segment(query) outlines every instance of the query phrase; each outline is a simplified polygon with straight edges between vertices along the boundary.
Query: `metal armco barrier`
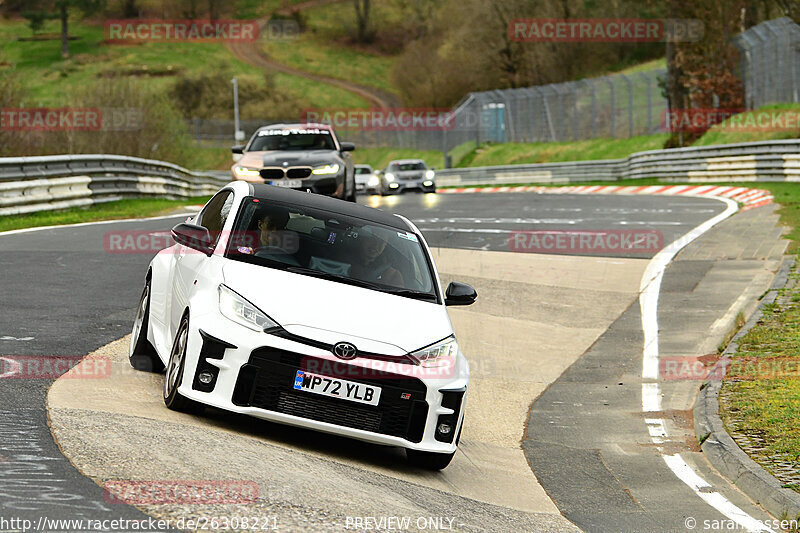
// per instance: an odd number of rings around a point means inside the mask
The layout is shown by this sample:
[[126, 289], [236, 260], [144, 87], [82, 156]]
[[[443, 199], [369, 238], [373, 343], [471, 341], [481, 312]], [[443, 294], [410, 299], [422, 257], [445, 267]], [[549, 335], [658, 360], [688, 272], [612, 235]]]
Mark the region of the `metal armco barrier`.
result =
[[668, 181], [692, 182], [731, 181], [800, 181], [800, 140], [785, 140], [649, 151], [636, 153], [624, 159], [466, 168], [441, 170], [437, 171], [437, 186], [495, 185], [535, 183], [576, 183], [590, 181], [615, 181], [623, 179], [657, 178]]
[[210, 195], [231, 180], [217, 173], [197, 173], [169, 163], [132, 157], [109, 155], [77, 155], [12, 158], [0, 158], [0, 216], [84, 206], [126, 198], [146, 196], [181, 198]]
[[[499, 185], [535, 183], [577, 183], [589, 181], [615, 181], [623, 179], [654, 178], [675, 182], [748, 181], [800, 181], [800, 140], [786, 140], [650, 151], [633, 154], [625, 159], [450, 169], [437, 171], [437, 186]], [[173, 164], [138, 158], [110, 155], [78, 155], [20, 158], [0, 158], [0, 216], [81, 206], [133, 197], [148, 196], [181, 198], [210, 195], [230, 180], [226, 172], [193, 172]]]

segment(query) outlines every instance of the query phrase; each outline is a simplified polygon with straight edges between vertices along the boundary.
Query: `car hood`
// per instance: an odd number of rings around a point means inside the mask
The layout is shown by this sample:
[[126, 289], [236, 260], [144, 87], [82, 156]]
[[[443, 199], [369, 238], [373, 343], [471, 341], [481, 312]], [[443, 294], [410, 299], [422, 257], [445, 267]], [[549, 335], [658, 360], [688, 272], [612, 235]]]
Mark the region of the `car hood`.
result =
[[362, 351], [401, 356], [432, 344], [453, 334], [453, 328], [446, 310], [442, 305], [393, 295], [341, 283], [230, 260], [223, 270], [225, 284], [254, 304], [290, 333], [330, 344], [349, 341]]
[[236, 164], [239, 165], [254, 168], [258, 168], [274, 166], [283, 166], [286, 162], [288, 166], [312, 166], [323, 165], [334, 162], [341, 162], [338, 152], [331, 150], [309, 150], [307, 151], [260, 151], [246, 152]]

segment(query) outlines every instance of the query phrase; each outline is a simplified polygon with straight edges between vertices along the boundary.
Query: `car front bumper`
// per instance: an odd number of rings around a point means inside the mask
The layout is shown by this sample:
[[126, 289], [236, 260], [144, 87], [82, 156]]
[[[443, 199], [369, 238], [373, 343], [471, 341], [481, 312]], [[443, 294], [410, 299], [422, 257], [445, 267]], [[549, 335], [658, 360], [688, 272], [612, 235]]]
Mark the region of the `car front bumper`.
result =
[[[392, 182], [385, 183], [383, 187], [383, 192], [386, 194], [397, 194], [408, 191], [436, 192], [436, 186], [434, 180], [422, 179], [417, 180], [396, 180]], [[431, 185], [426, 185], [427, 182]]]
[[[343, 190], [345, 179], [345, 174], [341, 173], [336, 175], [326, 175], [312, 176], [301, 179], [301, 187], [291, 187], [292, 189], [304, 191], [309, 191], [318, 194], [329, 196], [337, 196]], [[234, 173], [234, 180], [241, 181], [246, 181], [256, 183], [263, 183], [272, 184], [276, 186], [282, 186], [276, 183], [288, 181], [289, 180], [266, 180], [260, 177], [250, 178], [245, 178], [237, 177]]]
[[[374, 443], [431, 452], [452, 453], [456, 448], [466, 401], [469, 372], [467, 360], [460, 353], [455, 366], [444, 371], [424, 370], [414, 365], [414, 377], [409, 377], [407, 365], [383, 361], [379, 362], [358, 358], [352, 361], [340, 361], [325, 350], [276, 336], [247, 329], [215, 313], [191, 319], [184, 378], [179, 390], [182, 395], [203, 404], [280, 423], [318, 430]], [[380, 403], [375, 406], [294, 390], [293, 385], [297, 369], [381, 387]], [[198, 375], [204, 371], [212, 372], [214, 379], [208, 386], [199, 382]], [[452, 430], [445, 436], [437, 429], [441, 423], [448, 423]], [[392, 371], [401, 367], [406, 369], [400, 373]]]

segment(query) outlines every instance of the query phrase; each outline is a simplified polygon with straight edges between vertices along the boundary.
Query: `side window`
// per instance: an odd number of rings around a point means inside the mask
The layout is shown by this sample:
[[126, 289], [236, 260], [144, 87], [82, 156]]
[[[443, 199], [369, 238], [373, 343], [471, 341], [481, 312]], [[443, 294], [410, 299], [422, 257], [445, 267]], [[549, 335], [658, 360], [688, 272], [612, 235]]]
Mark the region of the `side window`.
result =
[[197, 224], [206, 228], [211, 234], [215, 242], [219, 239], [219, 236], [229, 215], [233, 204], [234, 196], [231, 191], [222, 191], [212, 198], [204, 208], [200, 214]]

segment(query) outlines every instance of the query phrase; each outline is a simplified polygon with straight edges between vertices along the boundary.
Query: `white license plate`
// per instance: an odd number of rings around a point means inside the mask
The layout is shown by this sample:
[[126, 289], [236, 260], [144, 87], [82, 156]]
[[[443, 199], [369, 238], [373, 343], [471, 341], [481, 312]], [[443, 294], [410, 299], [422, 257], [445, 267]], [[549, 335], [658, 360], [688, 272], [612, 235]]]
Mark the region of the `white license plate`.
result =
[[280, 180], [275, 180], [271, 182], [271, 185], [280, 187], [289, 188], [298, 188], [302, 187], [302, 180], [296, 179], [284, 179]]
[[298, 369], [294, 383], [294, 389], [313, 393], [325, 396], [343, 399], [375, 406], [378, 405], [382, 389], [364, 384], [315, 374], [299, 370]]

